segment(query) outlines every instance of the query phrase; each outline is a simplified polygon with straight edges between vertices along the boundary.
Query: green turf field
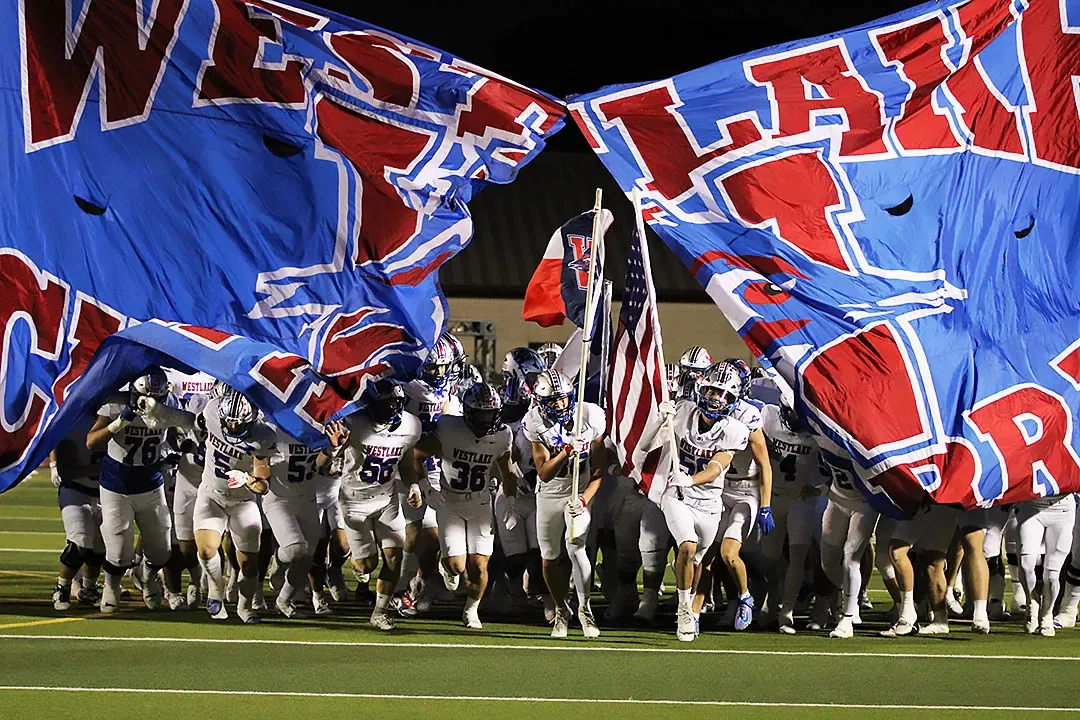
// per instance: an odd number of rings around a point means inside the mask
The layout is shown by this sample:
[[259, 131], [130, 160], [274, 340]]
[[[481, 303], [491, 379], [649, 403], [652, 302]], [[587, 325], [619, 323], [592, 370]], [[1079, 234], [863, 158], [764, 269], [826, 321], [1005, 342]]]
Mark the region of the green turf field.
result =
[[203, 611], [151, 613], [134, 600], [112, 618], [79, 607], [64, 615], [52, 610], [51, 595], [63, 533], [53, 489], [45, 477], [34, 477], [0, 498], [0, 655], [4, 660], [0, 691], [0, 718], [28, 719], [78, 713], [91, 718], [203, 717], [213, 713], [229, 717], [381, 717], [546, 718], [573, 712], [595, 717], [644, 718], [671, 717], [908, 718], [987, 717], [1080, 714], [1080, 630], [1065, 630], [1052, 639], [1025, 636], [1020, 623], [997, 623], [991, 636], [973, 636], [962, 621], [946, 637], [887, 640], [875, 636], [886, 624], [881, 614], [868, 614], [859, 637], [846, 642], [807, 632], [791, 638], [772, 632], [708, 632], [692, 645], [675, 641], [671, 608], [666, 606], [660, 629], [605, 628], [602, 638], [587, 643], [573, 625], [569, 641], [551, 641], [542, 622], [499, 623], [487, 614], [482, 632], [460, 627], [458, 606], [436, 607], [431, 618], [399, 621], [399, 631], [389, 636], [367, 628], [367, 611], [353, 605], [340, 606], [334, 618], [289, 621], [265, 612], [262, 626], [212, 623]]

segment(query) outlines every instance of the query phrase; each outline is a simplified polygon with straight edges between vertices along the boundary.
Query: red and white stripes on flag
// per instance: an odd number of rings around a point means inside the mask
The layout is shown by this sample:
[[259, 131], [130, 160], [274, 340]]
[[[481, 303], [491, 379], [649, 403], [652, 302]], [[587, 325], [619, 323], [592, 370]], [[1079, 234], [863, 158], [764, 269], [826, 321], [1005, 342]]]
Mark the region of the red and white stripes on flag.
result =
[[608, 434], [617, 451], [624, 472], [638, 483], [640, 489], [658, 504], [666, 487], [667, 467], [670, 462], [669, 454], [661, 447], [648, 452], [638, 447], [644, 428], [658, 419], [658, 404], [667, 399], [661, 330], [659, 322], [648, 247], [642, 231], [635, 231], [627, 255], [627, 273], [610, 371], [608, 390]]

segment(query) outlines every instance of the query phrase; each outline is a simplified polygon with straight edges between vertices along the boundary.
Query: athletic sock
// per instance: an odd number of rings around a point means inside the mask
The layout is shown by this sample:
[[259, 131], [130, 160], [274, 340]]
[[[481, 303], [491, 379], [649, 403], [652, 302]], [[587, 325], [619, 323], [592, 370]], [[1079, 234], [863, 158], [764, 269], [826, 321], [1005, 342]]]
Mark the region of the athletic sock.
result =
[[987, 600], [973, 600], [973, 621], [987, 621], [988, 617], [987, 608]]
[[391, 596], [386, 594], [380, 593], [376, 593], [375, 611], [384, 610], [388, 608]]
[[913, 591], [901, 591], [901, 601], [900, 618], [909, 620], [917, 616], [917, 612], [915, 608]]
[[679, 607], [688, 607], [692, 604], [693, 594], [691, 589], [677, 589]]
[[467, 613], [475, 610], [479, 604], [480, 601], [478, 599], [468, 598], [467, 596], [465, 603], [465, 612]]
[[224, 582], [220, 555], [216, 555], [208, 561], [201, 559], [199, 560], [204, 571], [207, 582], [207, 594], [209, 599], [220, 600], [223, 598]]
[[73, 580], [60, 577], [58, 577], [57, 584], [62, 587], [70, 587]]

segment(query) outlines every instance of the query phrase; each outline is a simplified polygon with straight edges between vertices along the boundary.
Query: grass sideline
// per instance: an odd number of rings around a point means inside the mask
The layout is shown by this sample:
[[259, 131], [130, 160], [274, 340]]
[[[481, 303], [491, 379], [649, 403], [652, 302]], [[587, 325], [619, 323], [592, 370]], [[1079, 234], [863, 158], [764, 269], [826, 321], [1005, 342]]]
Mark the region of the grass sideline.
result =
[[402, 622], [391, 638], [366, 626], [366, 610], [347, 603], [332, 618], [289, 621], [266, 612], [260, 627], [213, 623], [204, 612], [152, 613], [133, 602], [111, 618], [81, 607], [63, 615], [52, 610], [50, 595], [63, 534], [53, 488], [41, 473], [0, 498], [0, 649], [6, 665], [0, 684], [0, 717], [38, 718], [73, 712], [114, 718], [221, 713], [237, 718], [291, 715], [390, 717], [546, 718], [572, 710], [597, 717], [762, 718], [784, 715], [802, 718], [993, 717], [1080, 715], [1076, 678], [1080, 676], [1080, 631], [1061, 631], [1055, 639], [1025, 636], [1020, 623], [997, 623], [991, 636], [971, 635], [962, 622], [946, 637], [885, 640], [875, 634], [886, 625], [882, 614], [869, 613], [858, 637], [844, 642], [806, 631], [790, 638], [771, 632], [707, 632], [693, 645], [675, 641], [670, 606], [656, 629], [633, 627], [605, 628], [600, 640], [587, 643], [573, 628], [569, 642], [551, 641], [546, 627], [529, 617], [506, 623], [487, 615], [482, 632], [461, 628], [457, 606], [437, 607], [429, 617]]

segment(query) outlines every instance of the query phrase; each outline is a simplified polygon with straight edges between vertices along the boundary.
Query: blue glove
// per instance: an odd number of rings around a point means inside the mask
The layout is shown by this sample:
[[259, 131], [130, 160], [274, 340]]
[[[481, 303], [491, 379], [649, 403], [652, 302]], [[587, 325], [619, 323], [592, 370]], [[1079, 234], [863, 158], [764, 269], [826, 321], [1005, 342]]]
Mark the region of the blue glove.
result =
[[125, 406], [120, 413], [120, 418], [124, 420], [129, 422], [133, 420], [136, 416], [135, 411], [131, 407]]
[[770, 506], [765, 506], [760, 509], [759, 514], [759, 523], [762, 533], [767, 536], [775, 529], [775, 524]]

